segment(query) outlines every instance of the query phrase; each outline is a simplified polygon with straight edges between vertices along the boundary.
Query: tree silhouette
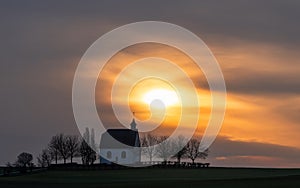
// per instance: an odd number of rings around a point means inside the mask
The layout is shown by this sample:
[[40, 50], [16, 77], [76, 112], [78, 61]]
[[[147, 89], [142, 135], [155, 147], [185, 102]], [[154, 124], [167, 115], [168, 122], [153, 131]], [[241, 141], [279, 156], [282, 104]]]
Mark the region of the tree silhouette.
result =
[[58, 160], [60, 159], [59, 152], [60, 145], [59, 144], [59, 135], [56, 135], [52, 137], [48, 146], [49, 150], [50, 153], [52, 158], [55, 160], [55, 164], [57, 164]]
[[208, 149], [203, 152], [202, 153], [199, 149], [200, 145], [200, 142], [199, 141], [195, 139], [191, 139], [188, 143], [186, 147], [186, 157], [192, 160], [193, 165], [196, 158], [200, 158], [205, 159], [208, 155]]
[[172, 152], [172, 144], [171, 140], [167, 140], [168, 137], [164, 136], [163, 136], [158, 139], [159, 146], [155, 147], [155, 152], [158, 157], [162, 158], [165, 163], [170, 156], [171, 158]]
[[84, 140], [88, 143], [86, 144], [90, 144], [90, 134], [89, 129], [87, 126], [85, 132], [83, 135]]
[[95, 133], [93, 128], [91, 129], [90, 142], [90, 146], [93, 147], [91, 148], [95, 150], [97, 146], [96, 147], [95, 138]]
[[59, 146], [58, 148], [59, 154], [62, 158], [64, 162], [65, 165], [66, 163], [66, 161], [69, 157], [69, 151], [67, 145], [67, 137], [63, 134], [59, 134], [58, 137], [58, 146]]
[[175, 139], [174, 139], [172, 143], [172, 147], [174, 150], [175, 151], [179, 151], [172, 157], [176, 158], [178, 163], [182, 162], [181, 161], [181, 157], [182, 159], [185, 155], [187, 151], [187, 149], [185, 145], [187, 144], [185, 144], [186, 138], [183, 136], [181, 135], [179, 136]]
[[154, 135], [150, 134], [146, 134], [142, 137], [141, 142], [141, 143], [144, 148], [142, 149], [142, 153], [147, 157], [149, 158], [150, 162], [152, 162], [153, 158], [155, 155], [155, 150], [154, 145], [157, 144], [158, 140], [158, 138]]
[[93, 164], [97, 157], [96, 153], [87, 143], [83, 138], [80, 145], [80, 150], [79, 148], [81, 159], [82, 157], [82, 164], [86, 165]]
[[70, 135], [66, 136], [65, 140], [68, 154], [67, 156], [69, 156], [72, 164], [73, 161], [73, 158], [79, 155], [79, 141], [78, 136], [74, 135]]
[[33, 158], [32, 154], [24, 152], [20, 154], [17, 157], [16, 166], [23, 167], [23, 168], [30, 167], [32, 166], [32, 162]]
[[49, 167], [51, 164], [53, 158], [52, 157], [49, 150], [48, 149], [44, 149], [43, 151], [42, 149], [42, 152], [37, 158], [38, 165], [42, 167]]

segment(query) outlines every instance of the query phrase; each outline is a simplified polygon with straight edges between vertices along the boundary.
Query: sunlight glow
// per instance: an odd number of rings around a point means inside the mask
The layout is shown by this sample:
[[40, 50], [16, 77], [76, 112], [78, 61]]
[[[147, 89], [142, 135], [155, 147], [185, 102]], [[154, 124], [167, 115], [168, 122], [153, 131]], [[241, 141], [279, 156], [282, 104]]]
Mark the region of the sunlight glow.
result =
[[165, 89], [153, 89], [146, 93], [143, 97], [143, 101], [148, 104], [150, 105], [153, 101], [158, 100], [159, 100], [164, 103], [165, 106], [170, 106], [175, 104], [179, 102], [178, 97], [175, 91], [173, 91]]

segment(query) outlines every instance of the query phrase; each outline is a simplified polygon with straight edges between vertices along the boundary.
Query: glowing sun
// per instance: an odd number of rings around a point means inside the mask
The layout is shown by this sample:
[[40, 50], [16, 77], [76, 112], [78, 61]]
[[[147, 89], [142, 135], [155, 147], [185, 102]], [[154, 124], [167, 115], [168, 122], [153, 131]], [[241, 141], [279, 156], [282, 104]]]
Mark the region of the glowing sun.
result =
[[174, 105], [178, 103], [179, 101], [178, 97], [175, 91], [170, 90], [166, 89], [152, 89], [144, 94], [143, 99], [144, 102], [150, 105], [153, 101], [155, 101], [154, 102], [158, 100], [163, 103], [166, 107]]

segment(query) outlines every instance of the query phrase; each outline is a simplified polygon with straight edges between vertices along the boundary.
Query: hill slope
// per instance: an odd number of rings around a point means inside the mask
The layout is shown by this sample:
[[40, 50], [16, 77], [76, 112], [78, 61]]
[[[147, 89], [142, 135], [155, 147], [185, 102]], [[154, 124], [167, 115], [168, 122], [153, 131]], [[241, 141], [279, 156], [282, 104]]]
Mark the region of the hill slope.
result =
[[86, 188], [103, 187], [130, 187], [134, 186], [139, 187], [179, 187], [183, 188], [188, 187], [199, 187], [203, 186], [218, 187], [271, 187], [300, 187], [300, 169], [258, 169], [236, 168], [217, 168], [195, 169], [155, 169], [133, 169], [113, 170], [91, 171], [48, 171], [35, 174], [11, 177], [0, 177], [0, 187], [23, 187], [21, 188], [30, 187], [67, 187], [72, 186], [73, 188], [82, 187]]

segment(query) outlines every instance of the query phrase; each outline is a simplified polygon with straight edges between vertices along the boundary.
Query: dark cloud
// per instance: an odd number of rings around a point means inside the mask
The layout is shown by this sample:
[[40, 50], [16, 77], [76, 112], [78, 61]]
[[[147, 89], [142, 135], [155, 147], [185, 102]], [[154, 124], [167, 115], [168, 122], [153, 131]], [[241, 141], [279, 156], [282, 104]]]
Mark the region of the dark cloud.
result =
[[[210, 153], [209, 158], [213, 160], [216, 165], [229, 166], [263, 166], [267, 167], [282, 166], [286, 165], [287, 166], [300, 165], [300, 149], [281, 145], [264, 143], [256, 142], [255, 141], [251, 142], [239, 141], [231, 140], [228, 138], [219, 136], [213, 144], [210, 149]], [[262, 164], [260, 160], [264, 160]]]
[[287, 94], [296, 95], [300, 93], [300, 82], [298, 78], [298, 73], [292, 73], [288, 71], [279, 73], [275, 72], [273, 73], [261, 71], [256, 71], [236, 69], [230, 71], [232, 72], [227, 74], [236, 74], [234, 75], [228, 75], [228, 78], [225, 72], [225, 77], [227, 89], [229, 92], [233, 92], [247, 94], [257, 94], [261, 95], [265, 94], [272, 95], [280, 95]]
[[[142, 2], [137, 0], [121, 1], [112, 0], [108, 1], [93, 1], [85, 2], [77, 1], [41, 2], [37, 1], [15, 2], [2, 2], [2, 24], [6, 24], [14, 29], [30, 27], [51, 26], [52, 30], [55, 28], [59, 31], [72, 24], [78, 30], [85, 29], [80, 25], [94, 25], [94, 31], [99, 34], [105, 31], [99, 32], [98, 27], [109, 29], [115, 26], [137, 21], [146, 20], [158, 20], [167, 21], [184, 26], [208, 40], [213, 40], [212, 35], [216, 35], [227, 36], [224, 38], [239, 38], [245, 40], [275, 43], [294, 47], [299, 45], [300, 40], [297, 36], [300, 31], [300, 27], [298, 23], [299, 11], [300, 3], [296, 1], [282, 1], [278, 0], [270, 2], [262, 1], [228, 1], [224, 2], [214, 1], [190, 1], [186, 2], [169, 0], [163, 2], [159, 1], [152, 1]], [[14, 34], [6, 30], [9, 35]]]

